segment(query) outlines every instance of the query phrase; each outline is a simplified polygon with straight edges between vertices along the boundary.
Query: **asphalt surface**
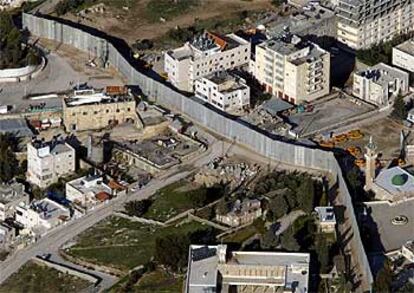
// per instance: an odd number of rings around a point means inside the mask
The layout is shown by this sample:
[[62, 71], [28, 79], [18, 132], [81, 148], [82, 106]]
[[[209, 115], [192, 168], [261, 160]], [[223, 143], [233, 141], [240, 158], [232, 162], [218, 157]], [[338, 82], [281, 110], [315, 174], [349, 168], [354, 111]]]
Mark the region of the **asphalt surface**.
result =
[[[24, 249], [20, 250], [4, 261], [0, 263], [0, 283], [4, 282], [7, 278], [33, 257], [49, 253], [56, 254], [61, 246], [82, 232], [110, 215], [115, 211], [121, 209], [123, 205], [126, 201], [144, 199], [149, 197], [161, 188], [186, 177], [193, 171], [212, 160], [212, 159], [221, 155], [222, 147], [222, 143], [214, 142], [205, 153], [189, 162], [183, 166], [179, 166], [154, 179], [146, 186], [135, 193], [113, 199], [108, 203], [95, 209], [89, 213], [78, 219], [73, 220], [52, 230], [45, 236], [32, 245]], [[101, 274], [103, 280], [101, 289], [104, 289], [111, 286], [114, 281], [111, 276], [105, 277], [105, 274]], [[96, 271], [83, 270], [92, 273]]]

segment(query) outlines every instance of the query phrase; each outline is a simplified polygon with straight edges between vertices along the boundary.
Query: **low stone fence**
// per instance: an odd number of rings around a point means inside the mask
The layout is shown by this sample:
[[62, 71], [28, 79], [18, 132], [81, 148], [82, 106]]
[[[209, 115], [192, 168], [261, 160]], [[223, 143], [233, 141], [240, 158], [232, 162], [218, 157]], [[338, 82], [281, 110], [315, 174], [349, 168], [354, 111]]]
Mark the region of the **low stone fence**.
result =
[[99, 277], [91, 275], [91, 274], [83, 272], [74, 268], [64, 265], [48, 260], [38, 257], [36, 257], [32, 260], [40, 264], [42, 264], [57, 270], [66, 274], [66, 273], [86, 280], [94, 284], [95, 286], [98, 285], [101, 280]]
[[145, 224], [154, 225], [165, 227], [166, 225], [165, 223], [154, 220], [149, 219], [135, 216], [130, 216], [124, 213], [120, 212], [115, 212], [114, 215], [117, 216], [127, 219], [131, 221], [137, 222]]
[[58, 251], [62, 257], [66, 260], [77, 265], [90, 269], [108, 274], [115, 276], [121, 277], [125, 275], [126, 274], [122, 270], [107, 266], [94, 264], [80, 259], [72, 256], [67, 253], [63, 250]]
[[43, 56], [41, 59], [41, 63], [38, 65], [29, 65], [24, 67], [16, 68], [4, 69], [0, 70], [0, 83], [20, 82], [29, 80], [38, 76], [43, 69], [45, 68], [46, 64], [46, 60]]
[[226, 227], [208, 220], [201, 218], [192, 214], [188, 214], [188, 219], [191, 220], [204, 224], [208, 225], [214, 228], [224, 231], [226, 231], [230, 229], [229, 227]]

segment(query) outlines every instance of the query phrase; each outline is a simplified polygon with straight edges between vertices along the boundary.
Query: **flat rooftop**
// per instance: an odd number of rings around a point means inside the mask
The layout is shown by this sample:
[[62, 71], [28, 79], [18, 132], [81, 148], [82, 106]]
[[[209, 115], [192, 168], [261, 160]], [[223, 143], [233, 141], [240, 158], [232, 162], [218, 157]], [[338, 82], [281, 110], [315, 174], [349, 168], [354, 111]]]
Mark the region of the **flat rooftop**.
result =
[[33, 133], [27, 125], [26, 120], [22, 118], [18, 118], [14, 119], [4, 119], [0, 120], [0, 133], [4, 134], [5, 133], [14, 133], [16, 136], [21, 137], [26, 137], [31, 136], [34, 134]]
[[169, 155], [167, 151], [162, 147], [150, 140], [144, 141], [124, 141], [118, 142], [118, 146], [120, 149], [124, 148], [141, 157], [159, 166], [166, 166], [172, 164], [178, 164], [179, 160]]
[[20, 183], [15, 183], [11, 184], [0, 184], [0, 203], [7, 204], [14, 201], [21, 199], [26, 195], [24, 191], [24, 185]]
[[329, 206], [325, 206], [327, 207], [315, 207], [315, 211], [317, 212], [319, 220], [322, 222], [327, 223], [336, 223], [336, 216], [335, 218], [334, 208]]
[[371, 80], [378, 84], [383, 85], [387, 85], [391, 82], [394, 82], [396, 78], [402, 79], [406, 79], [407, 83], [408, 83], [409, 76], [408, 73], [395, 67], [390, 66], [383, 63], [379, 63], [374, 66], [368, 68], [368, 69], [357, 71], [356, 74]]
[[217, 72], [219, 73], [214, 73], [204, 77], [217, 85], [220, 92], [231, 92], [240, 89], [244, 89], [248, 87], [245, 83], [244, 79], [238, 77], [233, 75], [226, 72]]
[[39, 140], [35, 140], [31, 142], [31, 145], [38, 150], [38, 156], [43, 157], [50, 155], [57, 155], [62, 153], [71, 152], [74, 150], [63, 140], [55, 140], [57, 139], [50, 141], [47, 142]]
[[264, 42], [258, 46], [264, 47], [271, 50], [283, 55], [289, 55], [300, 50], [304, 49], [308, 47], [308, 42], [302, 41], [300, 37], [293, 35], [289, 33], [285, 33], [283, 36], [277, 37]]
[[414, 55], [414, 39], [410, 39], [402, 43], [395, 47], [397, 49], [408, 54], [413, 55]]
[[111, 196], [112, 192], [112, 189], [107, 185], [103, 182], [103, 178], [100, 176], [83, 176], [85, 177], [78, 178], [67, 183], [78, 190], [83, 194], [91, 194], [91, 193], [95, 195], [101, 192], [104, 192]]
[[56, 218], [65, 217], [69, 216], [69, 210], [65, 208], [59, 204], [47, 198], [40, 200], [32, 203], [32, 209], [38, 213], [40, 217], [41, 218], [45, 220], [56, 219]]
[[188, 276], [187, 284], [189, 284], [189, 289], [188, 293], [204, 293], [206, 288], [216, 287], [217, 283], [218, 270], [217, 269], [219, 260], [217, 254], [217, 246], [206, 246], [190, 245], [190, 256], [189, 265]]
[[391, 194], [392, 195], [396, 195], [399, 193], [414, 193], [414, 176], [405, 170], [400, 167], [396, 166], [389, 169], [382, 170], [375, 179], [374, 183]]
[[115, 103], [121, 103], [134, 101], [133, 96], [127, 93], [111, 94], [111, 95], [103, 91], [96, 91], [92, 89], [88, 89], [86, 90], [75, 90], [71, 95], [64, 98], [64, 102], [67, 107], [72, 107], [88, 105], [104, 104]]
[[[408, 241], [413, 240], [414, 230], [414, 198], [406, 200], [395, 203], [391, 203], [386, 201], [374, 202], [370, 202], [364, 203], [367, 207], [369, 215], [371, 216], [373, 223], [373, 229], [377, 231], [379, 236], [379, 241], [373, 241], [372, 245], [375, 252], [391, 252], [399, 249]], [[408, 222], [395, 222], [396, 217], [404, 217]]]
[[233, 252], [225, 262], [221, 263], [219, 258], [220, 250], [226, 251], [226, 246], [208, 246], [190, 245], [189, 267], [187, 274], [187, 292], [192, 293], [205, 292], [206, 288], [215, 287], [219, 279], [217, 277], [217, 270], [222, 276], [222, 281], [223, 285], [236, 284], [248, 284], [260, 286], [274, 285], [297, 290], [293, 292], [308, 292], [308, 286], [310, 255], [306, 253], [257, 252], [251, 252], [241, 251]]

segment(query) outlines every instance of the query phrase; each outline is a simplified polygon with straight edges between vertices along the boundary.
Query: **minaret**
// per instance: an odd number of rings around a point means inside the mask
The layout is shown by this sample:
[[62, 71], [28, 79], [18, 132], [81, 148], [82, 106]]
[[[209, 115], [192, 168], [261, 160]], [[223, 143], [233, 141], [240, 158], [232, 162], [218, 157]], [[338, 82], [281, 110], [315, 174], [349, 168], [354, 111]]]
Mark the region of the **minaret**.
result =
[[376, 150], [377, 148], [371, 136], [369, 140], [369, 142], [366, 147], [365, 160], [366, 158], [365, 177], [365, 184], [364, 188], [366, 191], [371, 190], [372, 186], [372, 184], [375, 178], [376, 162], [377, 154]]

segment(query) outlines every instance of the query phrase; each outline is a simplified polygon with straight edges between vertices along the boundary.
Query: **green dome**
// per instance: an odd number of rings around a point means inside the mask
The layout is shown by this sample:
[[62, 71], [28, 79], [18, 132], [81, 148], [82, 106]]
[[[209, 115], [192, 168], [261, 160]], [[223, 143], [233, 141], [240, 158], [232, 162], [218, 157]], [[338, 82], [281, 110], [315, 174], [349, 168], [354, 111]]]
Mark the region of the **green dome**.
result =
[[405, 184], [407, 182], [408, 178], [409, 177], [405, 175], [407, 174], [398, 174], [394, 176], [393, 176], [391, 180], [393, 185], [401, 186]]

